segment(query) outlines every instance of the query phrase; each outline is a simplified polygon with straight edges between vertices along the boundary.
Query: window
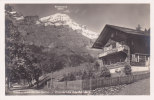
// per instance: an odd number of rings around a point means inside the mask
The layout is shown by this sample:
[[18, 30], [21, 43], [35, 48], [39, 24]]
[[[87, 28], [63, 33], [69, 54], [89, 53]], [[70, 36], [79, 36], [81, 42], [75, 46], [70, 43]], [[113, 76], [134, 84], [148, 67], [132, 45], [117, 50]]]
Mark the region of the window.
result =
[[139, 62], [139, 56], [134, 54], [132, 54], [132, 62]]

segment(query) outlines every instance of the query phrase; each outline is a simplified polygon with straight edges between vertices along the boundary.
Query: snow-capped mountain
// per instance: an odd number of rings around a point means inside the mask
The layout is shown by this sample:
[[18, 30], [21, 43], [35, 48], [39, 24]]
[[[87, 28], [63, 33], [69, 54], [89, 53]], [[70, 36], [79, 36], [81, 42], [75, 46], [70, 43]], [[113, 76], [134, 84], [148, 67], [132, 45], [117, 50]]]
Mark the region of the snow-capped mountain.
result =
[[[46, 26], [54, 25], [55, 26], [65, 26], [65, 25], [67, 26], [73, 30], [77, 30], [77, 32], [82, 34], [82, 35], [87, 37], [91, 39], [95, 39], [99, 36], [98, 35], [97, 33], [87, 29], [86, 26], [87, 25], [81, 25], [77, 23], [73, 20], [66, 14], [58, 13], [45, 17], [41, 18], [35, 22], [37, 23], [35, 24], [42, 24]], [[16, 22], [25, 20], [25, 17], [20, 13], [15, 11], [14, 8], [9, 9], [11, 10], [6, 10], [6, 15], [12, 16], [10, 17], [14, 19], [15, 19]], [[32, 17], [31, 15], [30, 17]]]
[[40, 19], [40, 20], [35, 23], [38, 24], [44, 24], [46, 26], [53, 25], [58, 26], [65, 25], [70, 27], [71, 29], [80, 31], [82, 35], [83, 35], [91, 39], [96, 39], [98, 36], [98, 34], [94, 32], [87, 29], [85, 25], [80, 25], [78, 24], [74, 21], [66, 14], [56, 13], [56, 14], [41, 18]]

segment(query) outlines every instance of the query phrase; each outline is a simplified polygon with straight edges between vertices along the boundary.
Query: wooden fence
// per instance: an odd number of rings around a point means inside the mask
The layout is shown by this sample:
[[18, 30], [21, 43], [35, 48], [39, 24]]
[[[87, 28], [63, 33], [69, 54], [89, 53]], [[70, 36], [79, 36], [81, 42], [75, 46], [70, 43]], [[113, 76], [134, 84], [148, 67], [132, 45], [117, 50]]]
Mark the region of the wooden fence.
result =
[[109, 86], [113, 86], [125, 84], [129, 84], [137, 81], [143, 79], [148, 78], [150, 75], [150, 73], [143, 73], [145, 74], [133, 75], [119, 77], [107, 78], [90, 79], [86, 80], [82, 80], [82, 89], [85, 90], [92, 90], [97, 88]]
[[74, 80], [76, 81], [71, 81], [57, 82], [55, 81], [51, 82], [51, 81], [47, 83], [47, 84], [46, 88], [50, 89], [59, 90], [59, 91], [62, 90], [82, 90], [82, 80]]
[[97, 88], [109, 86], [113, 86], [125, 84], [129, 84], [137, 81], [143, 79], [148, 78], [150, 75], [149, 71], [148, 73], [139, 74], [135, 75], [124, 76], [120, 77], [102, 78], [91, 79], [81, 80], [70, 81], [58, 82], [55, 81], [51, 82], [51, 81], [47, 83], [50, 83], [48, 84], [47, 84], [46, 88], [48, 89], [61, 90], [92, 90]]

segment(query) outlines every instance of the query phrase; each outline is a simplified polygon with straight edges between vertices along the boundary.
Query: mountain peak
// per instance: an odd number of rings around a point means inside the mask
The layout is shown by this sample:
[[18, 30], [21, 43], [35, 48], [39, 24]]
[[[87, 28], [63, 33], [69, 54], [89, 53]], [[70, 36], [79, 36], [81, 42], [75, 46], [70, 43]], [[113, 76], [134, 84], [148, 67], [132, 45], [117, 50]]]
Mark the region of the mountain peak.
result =
[[40, 22], [37, 22], [37, 24], [43, 23], [45, 26], [53, 25], [57, 26], [66, 25], [70, 27], [71, 29], [76, 30], [80, 32], [81, 32], [81, 34], [91, 39], [96, 39], [98, 36], [98, 34], [94, 32], [87, 29], [85, 25], [81, 25], [77, 23], [68, 16], [70, 15], [59, 13], [57, 13], [46, 17], [40, 18]]

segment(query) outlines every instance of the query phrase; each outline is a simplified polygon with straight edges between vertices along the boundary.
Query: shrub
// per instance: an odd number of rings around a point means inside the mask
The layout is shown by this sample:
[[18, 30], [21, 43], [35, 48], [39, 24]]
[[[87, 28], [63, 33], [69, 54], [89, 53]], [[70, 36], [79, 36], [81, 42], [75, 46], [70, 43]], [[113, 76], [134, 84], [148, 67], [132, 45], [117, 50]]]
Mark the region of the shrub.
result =
[[76, 78], [74, 74], [73, 73], [69, 73], [71, 74], [68, 74], [68, 81], [72, 81], [77, 79]]
[[96, 61], [94, 65], [94, 68], [97, 72], [99, 70], [100, 64]]
[[124, 69], [124, 73], [127, 75], [131, 75], [132, 71], [131, 66], [129, 65], [125, 65]]
[[101, 73], [100, 77], [111, 77], [111, 74], [108, 68], [107, 67], [103, 67], [102, 71], [101, 69]]
[[90, 70], [88, 72], [88, 78], [90, 79], [91, 78], [95, 78], [94, 72]]
[[82, 75], [82, 71], [80, 70], [77, 72], [76, 73], [77, 76], [81, 76]]
[[88, 75], [86, 71], [84, 71], [82, 75], [82, 79], [88, 79]]

